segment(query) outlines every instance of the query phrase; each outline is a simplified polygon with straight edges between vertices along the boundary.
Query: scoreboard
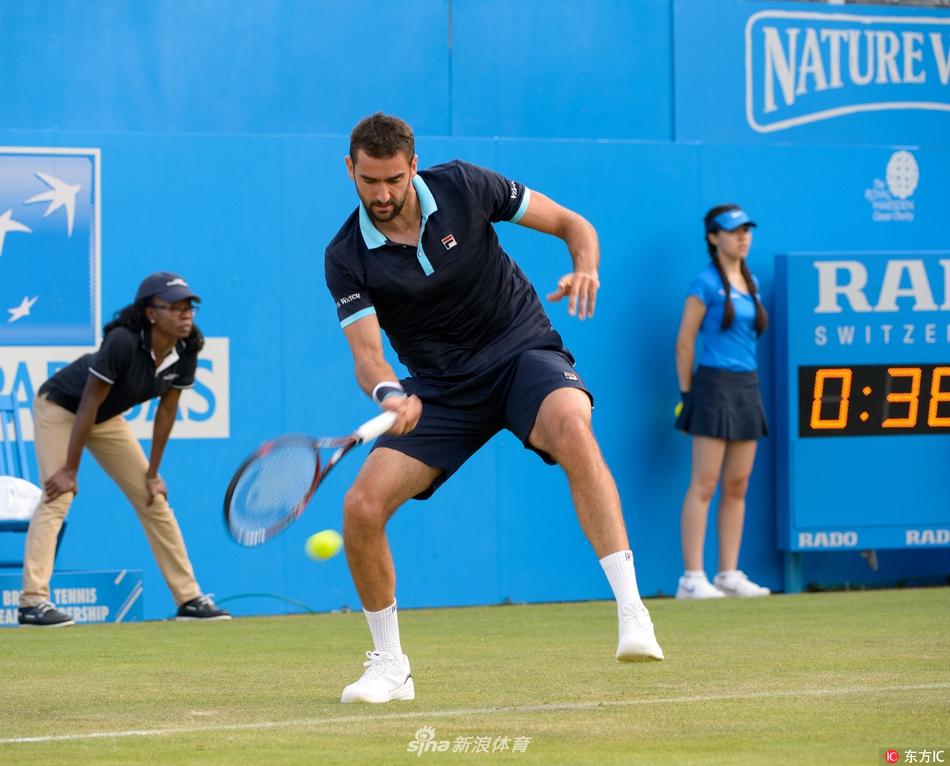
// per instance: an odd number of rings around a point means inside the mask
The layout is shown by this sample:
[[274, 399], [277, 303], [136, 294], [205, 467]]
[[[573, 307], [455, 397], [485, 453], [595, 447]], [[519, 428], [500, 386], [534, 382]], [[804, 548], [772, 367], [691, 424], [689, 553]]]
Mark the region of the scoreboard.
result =
[[776, 308], [773, 326], [776, 340], [776, 375], [777, 495], [779, 548], [794, 553], [816, 550], [861, 550], [950, 547], [950, 252], [798, 253], [777, 256], [776, 267]]

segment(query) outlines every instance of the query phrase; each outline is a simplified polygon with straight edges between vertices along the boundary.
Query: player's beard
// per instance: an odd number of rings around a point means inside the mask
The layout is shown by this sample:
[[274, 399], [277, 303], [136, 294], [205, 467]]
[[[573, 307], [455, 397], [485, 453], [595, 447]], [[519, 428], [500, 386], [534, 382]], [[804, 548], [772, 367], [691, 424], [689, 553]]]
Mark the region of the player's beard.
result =
[[411, 183], [407, 185], [404, 196], [398, 201], [394, 198], [389, 199], [392, 208], [388, 214], [381, 216], [376, 213], [372, 202], [368, 203], [364, 201], [364, 207], [374, 223], [386, 223], [391, 221], [399, 215], [407, 202]]

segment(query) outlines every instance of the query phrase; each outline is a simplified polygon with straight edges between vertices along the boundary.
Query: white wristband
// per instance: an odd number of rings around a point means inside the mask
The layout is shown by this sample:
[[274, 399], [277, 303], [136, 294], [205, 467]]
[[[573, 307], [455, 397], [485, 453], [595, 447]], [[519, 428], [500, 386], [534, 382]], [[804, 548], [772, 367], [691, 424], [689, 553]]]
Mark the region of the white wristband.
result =
[[386, 398], [394, 395], [402, 397], [407, 396], [401, 384], [397, 381], [380, 381], [373, 389], [371, 396], [376, 403], [381, 405]]

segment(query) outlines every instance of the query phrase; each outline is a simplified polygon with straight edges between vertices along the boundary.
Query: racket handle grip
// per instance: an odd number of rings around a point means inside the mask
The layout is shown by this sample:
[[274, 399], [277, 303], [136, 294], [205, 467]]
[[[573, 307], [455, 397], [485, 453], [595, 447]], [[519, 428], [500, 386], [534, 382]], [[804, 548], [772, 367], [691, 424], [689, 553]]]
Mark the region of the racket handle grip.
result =
[[354, 435], [360, 443], [376, 439], [390, 429], [398, 418], [395, 412], [387, 411], [366, 422], [357, 428]]

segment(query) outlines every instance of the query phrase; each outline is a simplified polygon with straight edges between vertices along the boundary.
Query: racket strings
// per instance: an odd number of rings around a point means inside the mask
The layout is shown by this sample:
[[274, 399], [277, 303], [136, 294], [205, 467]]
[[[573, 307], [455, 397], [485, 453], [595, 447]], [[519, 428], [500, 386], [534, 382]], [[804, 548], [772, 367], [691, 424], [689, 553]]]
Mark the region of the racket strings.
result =
[[266, 530], [285, 521], [289, 521], [308, 498], [319, 466], [319, 456], [310, 442], [300, 440], [278, 443], [247, 466], [236, 485], [231, 499], [230, 520], [232, 527], [248, 530]]

